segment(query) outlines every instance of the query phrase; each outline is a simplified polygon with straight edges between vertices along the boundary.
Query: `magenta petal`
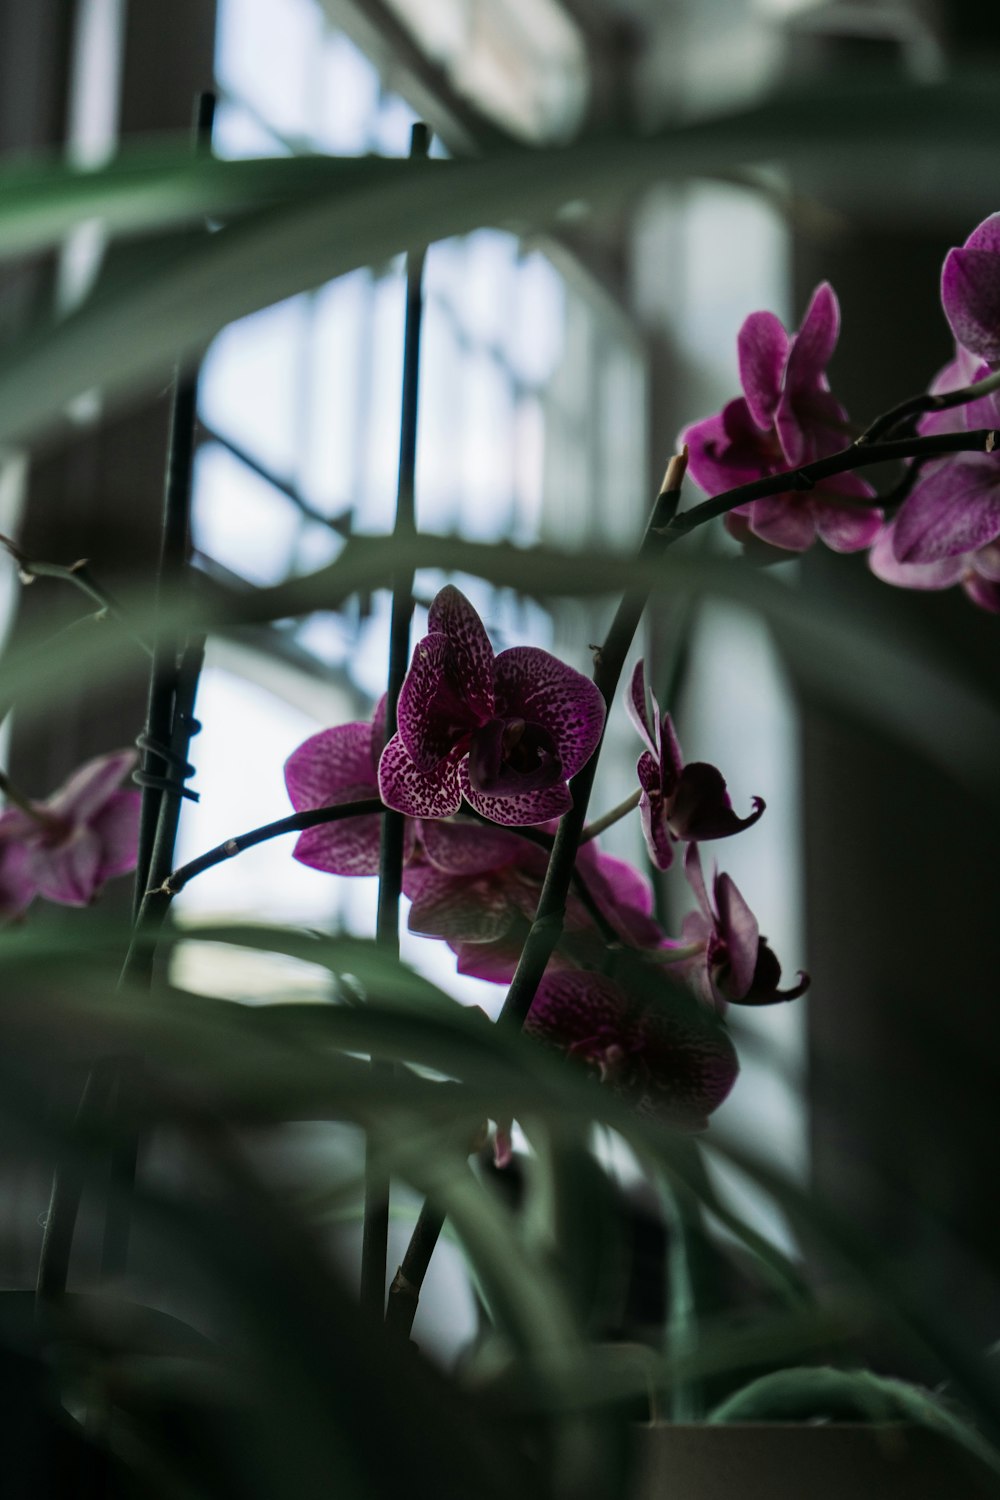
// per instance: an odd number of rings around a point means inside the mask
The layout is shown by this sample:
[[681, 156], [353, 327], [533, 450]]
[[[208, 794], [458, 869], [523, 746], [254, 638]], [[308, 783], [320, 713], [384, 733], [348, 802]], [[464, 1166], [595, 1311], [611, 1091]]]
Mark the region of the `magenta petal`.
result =
[[798, 331], [793, 337], [786, 367], [785, 390], [793, 399], [798, 391], [821, 383], [839, 337], [840, 317], [838, 300], [831, 285], [824, 281], [815, 290]]
[[382, 801], [388, 806], [411, 817], [428, 818], [444, 818], [456, 813], [461, 805], [461, 792], [456, 759], [443, 760], [432, 773], [421, 770], [410, 757], [398, 733], [387, 744], [379, 761], [378, 784]]
[[729, 836], [752, 826], [766, 809], [762, 798], [753, 798], [754, 810], [744, 818], [740, 818], [733, 809], [724, 778], [717, 768], [707, 763], [693, 762], [684, 767], [675, 792], [669, 801], [668, 818], [671, 829], [678, 838], [684, 840], [709, 840]]
[[1000, 456], [983, 455], [943, 460], [926, 468], [900, 510], [895, 522], [894, 544], [897, 560], [904, 562], [930, 562], [977, 549], [1000, 536]]
[[817, 532], [823, 542], [836, 552], [845, 554], [866, 549], [871, 545], [879, 533], [883, 520], [882, 512], [878, 507], [842, 506], [815, 495], [811, 504]]
[[138, 755], [134, 749], [126, 749], [92, 759], [73, 773], [60, 789], [43, 804], [46, 810], [75, 823], [85, 823], [111, 799], [123, 780], [137, 765]]
[[994, 249], [964, 248], [951, 250], [945, 260], [942, 272], [941, 289], [942, 304], [953, 333], [960, 344], [983, 359], [993, 362], [1000, 358], [1000, 253]]
[[771, 312], [761, 311], [748, 315], [738, 334], [738, 348], [740, 379], [750, 413], [757, 426], [764, 430], [771, 428], [780, 397], [783, 372], [789, 348], [789, 338], [779, 319]]
[[709, 900], [697, 844], [690, 843], [685, 853], [684, 864], [684, 872], [704, 916], [715, 927], [715, 915]]
[[130, 873], [136, 868], [138, 852], [138, 837], [141, 801], [141, 794], [138, 790], [122, 789], [115, 792], [106, 804], [91, 820], [90, 825], [98, 839], [100, 859], [96, 877], [98, 886], [102, 885], [109, 879]]
[[563, 815], [572, 804], [572, 797], [567, 786], [561, 783], [532, 791], [501, 796], [479, 792], [472, 787], [469, 777], [467, 764], [463, 762], [459, 770], [460, 789], [466, 800], [478, 813], [494, 822], [509, 826], [525, 826], [538, 824]]
[[499, 984], [510, 984], [517, 966], [521, 947], [515, 942], [501, 940], [490, 944], [458, 942], [452, 945], [457, 958], [456, 969], [459, 974]]
[[974, 572], [983, 578], [992, 582], [1000, 583], [1000, 543], [994, 542], [978, 549], [970, 560]]
[[950, 587], [960, 580], [965, 570], [966, 556], [962, 554], [929, 563], [903, 563], [896, 558], [894, 550], [895, 521], [883, 527], [870, 552], [868, 562], [871, 571], [882, 580], [892, 585], [920, 590], [938, 590]]
[[[324, 872], [344, 876], [369, 876], [379, 874], [382, 817], [376, 814], [367, 814], [356, 817], [350, 817], [302, 831], [294, 847], [292, 856], [302, 864]], [[404, 825], [404, 862], [411, 857], [414, 837], [411, 824]]]
[[428, 858], [436, 868], [450, 875], [475, 874], [499, 868], [517, 861], [525, 840], [498, 827], [487, 826], [467, 817], [453, 820], [430, 820], [421, 830], [422, 841]]
[[463, 743], [482, 720], [469, 704], [461, 678], [456, 673], [456, 660], [451, 641], [443, 633], [431, 633], [418, 643], [400, 691], [397, 706], [398, 732], [413, 762], [424, 771], [430, 772], [458, 746]]
[[964, 248], [1000, 252], [1000, 211], [989, 216], [974, 229], [965, 242]]
[[628, 1036], [628, 1005], [620, 987], [607, 977], [588, 971], [566, 971], [545, 974], [540, 983], [523, 1029], [525, 1033], [565, 1050], [588, 1051], [595, 1054]]
[[494, 653], [482, 620], [467, 598], [456, 588], [450, 585], [440, 590], [431, 604], [428, 615], [429, 633], [441, 633], [446, 637], [451, 648], [455, 677], [462, 687], [463, 697], [480, 721], [493, 714], [493, 671]]
[[674, 853], [666, 818], [666, 810], [663, 798], [659, 793], [652, 795], [645, 788], [640, 795], [639, 807], [641, 828], [649, 856], [656, 869], [665, 870], [670, 868], [673, 862]]
[[37, 883], [30, 873], [28, 851], [23, 844], [1, 844], [0, 849], [0, 918], [8, 918], [20, 915], [30, 904], [38, 892]]
[[641, 658], [634, 667], [625, 703], [627, 715], [647, 747], [652, 756], [658, 758], [659, 748], [654, 739], [654, 727], [650, 721], [647, 707], [644, 671], [644, 662]]
[[753, 502], [750, 511], [750, 527], [753, 534], [760, 539], [787, 551], [800, 552], [807, 550], [815, 541], [816, 527], [808, 499], [795, 493], [767, 497]]
[[652, 915], [653, 897], [651, 884], [642, 874], [626, 862], [593, 849], [593, 843], [582, 846], [577, 859], [577, 867], [602, 914], [628, 943], [637, 947], [659, 947], [664, 939], [664, 934]]
[[377, 778], [372, 756], [372, 727], [369, 723], [355, 722], [323, 730], [310, 737], [289, 756], [284, 767], [285, 784], [293, 807], [299, 812], [363, 797], [377, 796]]
[[98, 836], [89, 828], [79, 827], [60, 845], [48, 848], [38, 845], [29, 850], [26, 867], [27, 877], [35, 883], [40, 894], [57, 903], [74, 906], [88, 906], [99, 889], [100, 849]]
[[982, 577], [974, 572], [970, 572], [963, 580], [963, 588], [969, 599], [980, 607], [994, 614], [1000, 614], [1000, 584]]
[[506, 719], [520, 717], [538, 724], [552, 736], [564, 777], [569, 780], [590, 758], [600, 741], [606, 714], [604, 699], [593, 681], [544, 650], [532, 647], [515, 647], [500, 653], [495, 660], [496, 713]]
[[685, 429], [679, 440], [689, 449], [688, 473], [711, 496], [773, 472], [777, 446], [764, 436], [753, 421], [746, 400], [737, 397], [719, 413]]
[[737, 1054], [727, 1031], [708, 1014], [694, 1016], [656, 1008], [646, 1013], [640, 1025], [644, 1077], [637, 1105], [640, 1112], [688, 1130], [705, 1129], [710, 1116], [728, 1096], [739, 1072]]
[[719, 916], [719, 934], [726, 946], [731, 977], [726, 987], [727, 997], [736, 1000], [747, 994], [753, 981], [757, 961], [759, 942], [759, 927], [755, 917], [733, 881], [727, 874], [715, 876], [714, 890]]
[[454, 941], [489, 942], [502, 937], [511, 927], [515, 914], [505, 892], [502, 877], [492, 876], [475, 879], [446, 875], [430, 867], [412, 869], [404, 878], [404, 890], [411, 901], [408, 929], [416, 933]]

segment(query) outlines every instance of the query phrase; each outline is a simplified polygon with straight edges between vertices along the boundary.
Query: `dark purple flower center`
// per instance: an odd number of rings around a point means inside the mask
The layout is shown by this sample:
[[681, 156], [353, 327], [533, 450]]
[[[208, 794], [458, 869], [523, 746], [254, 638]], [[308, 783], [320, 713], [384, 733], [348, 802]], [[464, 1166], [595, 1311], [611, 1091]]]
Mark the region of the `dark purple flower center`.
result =
[[469, 754], [469, 777], [475, 791], [500, 795], [510, 795], [547, 788], [562, 780], [562, 765], [553, 736], [540, 724], [517, 717], [506, 719], [494, 717], [472, 733]]

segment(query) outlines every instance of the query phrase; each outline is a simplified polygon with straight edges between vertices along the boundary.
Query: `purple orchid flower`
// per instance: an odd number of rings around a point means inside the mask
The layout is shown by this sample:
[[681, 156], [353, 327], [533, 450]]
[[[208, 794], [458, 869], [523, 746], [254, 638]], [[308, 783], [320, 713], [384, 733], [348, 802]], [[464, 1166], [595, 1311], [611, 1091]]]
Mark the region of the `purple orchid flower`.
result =
[[[510, 983], [523, 942], [535, 914], [548, 860], [548, 850], [518, 835], [460, 817], [452, 821], [428, 821], [422, 824], [425, 862], [412, 864], [404, 873], [403, 888], [411, 903], [409, 930], [444, 939], [458, 956], [458, 972], [498, 983]], [[654, 948], [666, 941], [652, 915], [653, 897], [650, 883], [627, 863], [601, 852], [593, 839], [579, 849], [576, 864], [594, 904], [626, 945]], [[552, 964], [573, 963], [578, 952], [590, 951], [598, 935], [591, 913], [578, 893], [572, 890], [567, 901], [565, 930], [573, 942], [574, 958], [556, 954]]]
[[21, 913], [37, 895], [56, 903], [73, 906], [89, 906], [109, 879], [135, 870], [137, 859], [140, 792], [120, 787], [124, 777], [134, 769], [138, 758], [135, 750], [127, 749], [97, 757], [76, 770], [62, 786], [45, 801], [6, 808], [0, 816], [0, 908], [8, 915]]
[[[890, 532], [893, 562], [900, 565], [930, 565], [962, 558], [986, 548], [1000, 536], [1000, 454], [975, 452], [947, 456], [925, 465], [895, 519]], [[981, 428], [1000, 428], [1000, 393], [994, 392], [968, 403], [922, 416], [917, 429], [924, 435]], [[930, 393], [938, 394], [960, 389], [989, 375], [990, 366], [960, 346], [954, 359], [944, 366], [931, 383]], [[902, 577], [889, 578], [880, 568], [889, 568], [883, 531], [876, 542], [880, 556], [872, 569], [889, 582], [902, 582]], [[947, 587], [970, 571], [962, 566], [943, 583], [909, 583], [913, 587]], [[975, 564], [970, 564], [972, 578], [978, 576]]]
[[961, 247], [950, 250], [942, 267], [941, 298], [945, 314], [959, 345], [972, 354], [992, 365], [1000, 364], [1000, 213], [993, 213], [976, 228]]
[[655, 695], [651, 694], [652, 718], [647, 711], [644, 663], [641, 659], [634, 669], [626, 705], [628, 715], [647, 747], [636, 764], [641, 791], [639, 806], [642, 829], [651, 860], [661, 871], [669, 868], [673, 861], [673, 842], [716, 839], [729, 836], [753, 825], [766, 810], [763, 798], [753, 797], [753, 812], [741, 820], [733, 809], [724, 778], [714, 765], [697, 762], [685, 765], [670, 714], [661, 715]]
[[683, 943], [700, 947], [698, 959], [676, 967], [685, 972], [703, 998], [722, 1011], [729, 1002], [747, 1005], [763, 1005], [799, 998], [809, 986], [809, 976], [799, 970], [799, 983], [789, 990], [780, 990], [781, 969], [778, 959], [759, 932], [757, 920], [729, 875], [716, 873], [713, 882], [713, 901], [708, 896], [697, 845], [692, 843], [685, 854], [685, 872], [701, 910], [688, 914], [682, 925]]
[[[790, 337], [776, 316], [763, 310], [746, 318], [738, 336], [739, 369], [744, 396], [728, 403], [721, 413], [690, 426], [680, 436], [689, 449], [689, 473], [711, 496], [832, 454], [844, 446], [848, 415], [830, 391], [825, 371], [839, 334], [839, 307], [834, 291], [826, 281], [816, 288], [798, 331]], [[792, 490], [735, 507], [726, 517], [727, 528], [740, 541], [746, 533], [785, 551], [802, 552], [818, 537], [835, 551], [848, 553], [869, 547], [882, 521], [881, 513], [866, 503], [876, 492], [854, 472], [830, 477], [808, 491]]]
[[601, 694], [590, 680], [539, 648], [516, 647], [495, 655], [481, 620], [467, 598], [450, 585], [439, 592], [428, 610], [429, 633], [417, 646], [398, 701], [398, 732], [387, 744], [379, 762], [378, 779], [384, 803], [415, 818], [444, 818], [458, 812], [463, 797], [477, 812], [499, 824], [535, 825], [562, 815], [572, 804], [567, 782], [593, 755], [602, 733], [606, 709]]
[[894, 522], [887, 524], [871, 549], [868, 560], [871, 571], [883, 581], [896, 586], [926, 591], [943, 590], [959, 583], [972, 602], [991, 613], [1000, 613], [1000, 542], [994, 541], [980, 548], [928, 562], [899, 562], [895, 550], [895, 533], [899, 517]]
[[[287, 791], [295, 811], [305, 811], [337, 803], [379, 798], [377, 769], [385, 732], [385, 695], [378, 702], [370, 722], [355, 722], [323, 730], [307, 739], [286, 761], [284, 771]], [[348, 876], [376, 875], [379, 871], [381, 831], [381, 815], [376, 813], [352, 817], [303, 831], [296, 843], [292, 856], [305, 865], [329, 873]], [[409, 822], [404, 827], [404, 862], [412, 857], [416, 832]]]
[[526, 1034], [577, 1059], [629, 1101], [640, 1113], [687, 1130], [705, 1129], [709, 1116], [728, 1096], [740, 1066], [728, 1034], [715, 1018], [679, 1005], [673, 986], [663, 976], [664, 1006], [634, 1004], [619, 983], [594, 971], [548, 971], [541, 982], [524, 1027]]

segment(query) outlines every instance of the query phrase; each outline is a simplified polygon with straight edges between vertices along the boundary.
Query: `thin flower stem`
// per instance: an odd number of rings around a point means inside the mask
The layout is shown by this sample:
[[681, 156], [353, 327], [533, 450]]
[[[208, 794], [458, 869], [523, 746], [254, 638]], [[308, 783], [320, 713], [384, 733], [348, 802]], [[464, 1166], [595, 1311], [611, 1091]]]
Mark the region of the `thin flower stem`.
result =
[[[424, 250], [410, 252], [407, 258], [399, 459], [394, 540], [405, 543], [415, 534], [415, 475], [419, 386], [420, 340], [422, 323]], [[380, 1326], [385, 1314], [390, 1195], [390, 1177], [366, 1150], [364, 1209], [360, 1288], [361, 1310]], [[405, 816], [386, 808], [381, 827], [376, 943], [395, 958], [399, 953], [399, 908], [402, 885]], [[385, 741], [396, 733], [398, 696], [409, 665], [411, 620], [413, 611], [413, 568], [403, 569], [393, 581], [385, 718]], [[425, 124], [417, 123], [411, 128], [410, 159], [426, 158], [431, 136]], [[395, 1065], [373, 1057], [371, 1065], [374, 1075], [391, 1079]]]
[[[910, 458], [923, 459], [961, 452], [993, 452], [998, 440], [998, 432], [989, 428], [938, 434], [929, 437], [893, 440], [880, 443], [855, 444], [828, 457], [720, 493], [676, 516], [664, 529], [663, 545], [671, 546], [697, 527], [739, 506], [767, 496], [798, 490], [806, 492], [814, 488], [817, 481], [874, 464]], [[875, 497], [869, 504], [878, 505]]]
[[[561, 818], [535, 917], [498, 1020], [500, 1024], [523, 1026], [546, 966], [560, 937], [579, 839], [582, 833], [601, 746], [572, 781], [573, 807]], [[593, 678], [609, 709], [649, 592], [640, 588], [627, 590], [620, 603], [603, 646], [597, 651]], [[676, 512], [687, 461], [686, 451], [670, 461], [639, 551], [639, 558], [644, 561], [656, 557], [669, 542], [670, 524]]]
[[146, 894], [164, 894], [168, 899], [179, 893], [193, 878], [259, 844], [289, 833], [299, 832], [348, 817], [386, 813], [387, 809], [378, 798], [369, 798], [300, 811], [230, 838], [172, 872], [159, 887]]
[[402, 1261], [390, 1286], [385, 1321], [386, 1332], [401, 1339], [408, 1339], [419, 1304], [420, 1291], [445, 1221], [445, 1215], [428, 1200], [424, 1201]]
[[907, 399], [875, 419], [870, 425], [856, 440], [856, 445], [868, 445], [909, 418], [925, 413], [941, 411], [971, 402], [1000, 389], [1000, 369], [978, 381], [952, 391], [934, 394], [926, 393]]
[[580, 836], [579, 844], [583, 845], [598, 836], [626, 816], [638, 806], [641, 796], [641, 789], [637, 789], [621, 802], [597, 819], [586, 825]]

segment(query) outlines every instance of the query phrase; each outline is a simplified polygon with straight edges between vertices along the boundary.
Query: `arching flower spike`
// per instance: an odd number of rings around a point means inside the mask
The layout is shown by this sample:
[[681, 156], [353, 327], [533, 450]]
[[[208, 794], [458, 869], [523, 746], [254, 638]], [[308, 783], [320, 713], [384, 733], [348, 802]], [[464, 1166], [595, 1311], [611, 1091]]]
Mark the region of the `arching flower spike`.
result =
[[466, 597], [450, 585], [437, 594], [428, 612], [429, 633], [417, 646], [398, 701], [398, 733], [387, 743], [379, 764], [378, 781], [384, 803], [415, 818], [445, 818], [459, 811], [463, 796], [476, 811], [495, 822], [512, 826], [537, 824], [562, 815], [572, 803], [567, 781], [587, 762], [599, 743], [605, 716], [604, 698], [589, 679], [539, 648], [517, 647], [494, 655], [482, 621]]
[[763, 798], [753, 797], [753, 811], [743, 819], [734, 812], [723, 775], [712, 764], [696, 762], [685, 765], [669, 712], [662, 717], [655, 695], [651, 694], [652, 716], [647, 708], [644, 662], [640, 659], [633, 672], [625, 709], [647, 747], [636, 763], [641, 792], [639, 807], [644, 837], [654, 866], [665, 871], [673, 862], [673, 841], [710, 840], [729, 836], [753, 825], [766, 809]]

